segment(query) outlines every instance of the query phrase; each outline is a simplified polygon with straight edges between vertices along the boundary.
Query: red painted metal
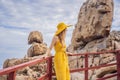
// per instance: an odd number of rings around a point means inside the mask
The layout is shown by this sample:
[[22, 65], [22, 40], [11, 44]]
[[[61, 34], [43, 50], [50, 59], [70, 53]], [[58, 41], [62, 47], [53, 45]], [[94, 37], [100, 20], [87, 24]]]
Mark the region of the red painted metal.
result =
[[[0, 75], [2, 75], [9, 74], [7, 80], [15, 80], [15, 72], [19, 69], [26, 67], [26, 66], [30, 66], [40, 63], [44, 61], [48, 61], [50, 57], [45, 58], [37, 59], [24, 63], [14, 66], [10, 67], [0, 70]], [[46, 75], [41, 77], [43, 78], [38, 80], [42, 80], [46, 77], [48, 77]], [[49, 66], [49, 65], [48, 64], [48, 66]]]
[[7, 80], [15, 80], [16, 72], [15, 71], [10, 73], [9, 74], [7, 78]]
[[44, 58], [40, 58], [42, 59], [37, 59], [24, 63], [14, 66], [10, 67], [0, 70], [0, 75], [9, 74], [11, 72], [17, 71], [17, 70], [25, 67], [28, 66], [34, 65], [42, 62], [49, 59], [49, 58], [44, 59], [46, 58]]
[[49, 75], [49, 80], [52, 80], [52, 57], [50, 57], [48, 61], [47, 72]]
[[86, 54], [85, 57], [85, 69], [86, 67], [85, 74], [85, 80], [88, 80], [88, 54]]
[[83, 68], [74, 69], [70, 70], [71, 73], [76, 72], [88, 70], [92, 70], [90, 69], [94, 70], [92, 69], [98, 69], [102, 67], [106, 67], [116, 65], [116, 63], [111, 63], [113, 64], [106, 64], [98, 66], [93, 67]]
[[[85, 67], [83, 68], [73, 69], [69, 71], [72, 73], [74, 72], [85, 71], [85, 80], [88, 80], [88, 70], [94, 69], [98, 69], [102, 67], [112, 66], [113, 65], [117, 65], [117, 74], [114, 74], [110, 76], [104, 77], [96, 80], [102, 80], [109, 79], [109, 78], [117, 76], [117, 80], [120, 80], [120, 60], [119, 62], [120, 58], [120, 50], [114, 50], [116, 51], [111, 51], [101, 52], [87, 53], [75, 54], [71, 56], [84, 56], [85, 60]], [[52, 58], [54, 57], [46, 57], [48, 58], [44, 58], [33, 60], [29, 62], [28, 62], [18, 65], [11, 67], [1, 70], [0, 71], [0, 75], [3, 75], [8, 74], [8, 79], [6, 80], [15, 80], [16, 72], [17, 70], [25, 67], [28, 66], [34, 65], [40, 63], [44, 61], [47, 61], [47, 73], [39, 78], [38, 80], [44, 80], [45, 79], [52, 80], [52, 76], [56, 74], [54, 73], [52, 73]], [[88, 56], [90, 55], [99, 54], [97, 55], [107, 53], [109, 52], [115, 52], [116, 54], [117, 63], [107, 64], [97, 66], [89, 67], [88, 66]]]
[[116, 53], [117, 57], [116, 55], [117, 63], [117, 71], [118, 75], [117, 76], [117, 80], [120, 80], [120, 51], [117, 51]]

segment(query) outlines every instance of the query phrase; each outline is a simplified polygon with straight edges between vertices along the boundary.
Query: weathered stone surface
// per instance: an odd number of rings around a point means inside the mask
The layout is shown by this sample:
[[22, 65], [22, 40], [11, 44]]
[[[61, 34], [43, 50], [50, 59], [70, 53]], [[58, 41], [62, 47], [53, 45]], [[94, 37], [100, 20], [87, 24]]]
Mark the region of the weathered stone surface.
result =
[[[87, 43], [85, 47], [84, 48], [73, 51], [74, 52], [78, 53], [93, 52], [98, 52], [102, 51], [111, 50], [120, 49], [120, 38], [119, 40], [120, 36], [119, 38], [120, 34], [120, 31], [112, 31], [108, 37], [107, 38], [103, 38], [91, 41], [92, 42]], [[116, 56], [115, 53], [103, 53], [105, 54], [98, 55], [97, 54], [95, 58], [95, 56], [90, 56], [89, 58], [89, 62], [90, 60], [89, 65], [93, 64], [91, 65], [97, 65], [111, 62], [112, 61], [116, 60]], [[70, 64], [72, 68], [73, 66], [76, 67], [85, 66], [83, 65], [82, 65], [84, 61], [85, 60], [81, 58], [83, 57], [78, 57], [75, 59], [74, 60], [75, 57], [72, 57], [71, 60], [71, 64]], [[77, 64], [79, 65], [75, 66], [77, 62]], [[69, 52], [69, 47], [68, 50]]]
[[113, 0], [87, 0], [82, 6], [79, 13], [78, 18], [78, 19], [77, 23], [73, 32], [72, 39], [72, 43], [71, 43], [74, 49], [81, 48], [82, 48], [89, 42], [93, 40], [98, 39], [103, 37], [107, 37], [109, 34], [111, 27], [113, 16]]
[[[116, 76], [108, 79], [105, 80], [117, 80], [117, 77]], [[104, 77], [110, 76], [114, 74], [111, 73], [110, 74], [106, 74]]]
[[22, 60], [15, 58], [11, 58], [13, 59], [7, 59], [4, 61], [3, 68], [6, 68], [12, 66], [17, 65], [23, 62], [22, 61]]
[[[48, 71], [45, 69], [47, 69], [47, 65], [46, 62], [43, 62], [41, 63], [27, 67], [23, 68], [18, 70], [17, 73], [16, 80], [36, 80], [42, 75], [46, 73], [44, 72]], [[27, 62], [33, 60], [38, 59], [43, 57], [45, 55], [39, 55], [41, 56], [29, 57], [28, 57], [20, 59], [15, 58], [11, 59], [7, 59], [4, 63], [4, 68], [5, 68], [13, 66]], [[4, 79], [3, 75], [2, 77], [0, 77], [1, 78], [4, 80], [3, 77]]]
[[2, 75], [1, 77], [0, 75], [0, 80], [7, 80], [7, 76], [6, 75]]
[[101, 78], [105, 76], [106, 75], [111, 73], [111, 74], [116, 72], [117, 70], [116, 66], [111, 66], [107, 67], [101, 68], [97, 70], [96, 71], [97, 78]]
[[74, 73], [71, 73], [71, 80], [84, 80], [84, 74], [82, 74], [78, 72]]
[[15, 80], [36, 80], [36, 79], [29, 76], [21, 75], [17, 75]]
[[30, 57], [41, 55], [45, 54], [47, 50], [47, 45], [43, 43], [42, 44], [38, 43], [33, 43], [31, 47], [28, 49], [27, 56]]
[[[109, 50], [113, 50], [120, 49], [120, 31], [112, 31], [108, 37], [94, 40], [88, 43], [87, 43], [85, 47], [81, 49], [78, 48], [78, 50], [74, 50], [73, 52], [81, 53], [90, 52], [99, 52]], [[112, 61], [116, 61], [116, 54], [114, 53], [107, 53], [105, 52], [104, 54], [96, 55], [92, 55], [87, 58], [89, 58], [89, 62], [87, 63], [89, 63], [89, 67], [95, 66], [99, 66], [101, 64], [108, 64], [112, 62]], [[76, 57], [70, 57], [69, 60], [70, 68], [83, 68], [85, 66], [84, 61], [85, 63], [84, 58], [85, 60], [84, 56], [78, 56]], [[88, 74], [90, 75], [89, 77], [93, 78], [98, 78], [95, 76], [97, 75], [95, 74], [99, 72], [95, 72], [97, 71], [95, 70], [93, 71], [94, 75], [93, 76], [92, 71]], [[100, 70], [103, 72], [105, 71]], [[68, 50], [69, 52], [69, 47]], [[94, 80], [96, 79], [92, 79]]]
[[41, 32], [37, 31], [34, 31], [30, 32], [30, 33], [28, 37], [28, 44], [32, 44], [33, 42], [42, 43], [43, 43], [43, 37]]
[[40, 58], [41, 58], [45, 55], [39, 55], [41, 56], [29, 57], [19, 59], [17, 58], [8, 59], [4, 61], [3, 68], [5, 68], [9, 67], [23, 63], [33, 60]]

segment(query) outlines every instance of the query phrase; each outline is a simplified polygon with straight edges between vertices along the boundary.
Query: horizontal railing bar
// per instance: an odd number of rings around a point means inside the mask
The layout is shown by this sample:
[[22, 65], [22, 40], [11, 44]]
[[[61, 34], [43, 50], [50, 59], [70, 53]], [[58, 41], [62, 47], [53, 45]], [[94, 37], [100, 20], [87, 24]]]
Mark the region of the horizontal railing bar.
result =
[[117, 64], [118, 63], [111, 63], [113, 64], [108, 64], [97, 66], [87, 68], [90, 69], [98, 69], [102, 67], [104, 67], [113, 66]]
[[102, 80], [114, 77], [118, 75], [117, 73], [111, 75], [109, 76], [103, 77], [99, 79], [96, 80]]
[[23, 68], [27, 66], [31, 66], [42, 62], [49, 59], [49, 57], [45, 58], [36, 59], [25, 63], [24, 63], [10, 67], [0, 70], [0, 75], [8, 74], [9, 73], [17, 70]]
[[93, 69], [98, 69], [102, 67], [106, 67], [116, 65], [116, 63], [114, 63], [110, 64], [102, 65], [98, 66], [85, 68], [81, 68], [70, 70], [71, 73], [75, 72], [88, 70]]
[[43, 75], [39, 78], [36, 80], [44, 80], [45, 79], [50, 75], [47, 73]]
[[70, 70], [71, 73], [76, 72], [88, 70], [85, 68], [76, 68], [78, 69], [74, 69]]

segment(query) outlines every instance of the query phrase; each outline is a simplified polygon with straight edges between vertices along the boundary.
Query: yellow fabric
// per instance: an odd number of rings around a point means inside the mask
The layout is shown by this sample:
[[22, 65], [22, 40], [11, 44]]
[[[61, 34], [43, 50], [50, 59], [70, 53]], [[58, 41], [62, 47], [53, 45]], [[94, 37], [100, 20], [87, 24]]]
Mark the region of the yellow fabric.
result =
[[70, 75], [68, 63], [68, 58], [66, 52], [66, 45], [62, 46], [63, 45], [59, 42], [61, 41], [57, 41], [55, 46], [54, 47], [55, 51], [56, 51], [54, 59], [54, 66], [56, 74], [57, 80], [70, 80]]
[[57, 30], [55, 34], [56, 35], [57, 35], [62, 32], [62, 31], [68, 27], [72, 26], [73, 25], [68, 25], [62, 22], [57, 25]]

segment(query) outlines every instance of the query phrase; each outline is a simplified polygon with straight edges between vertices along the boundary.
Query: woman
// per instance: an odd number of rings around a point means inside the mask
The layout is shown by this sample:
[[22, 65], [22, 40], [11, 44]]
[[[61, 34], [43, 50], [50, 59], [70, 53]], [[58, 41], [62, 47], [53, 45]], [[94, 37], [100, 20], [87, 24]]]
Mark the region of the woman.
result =
[[[56, 74], [57, 80], [70, 80], [70, 75], [68, 63], [68, 58], [66, 53], [67, 53], [69, 52], [66, 52], [66, 48], [65, 41], [67, 26], [68, 27], [72, 25], [67, 25], [64, 23], [59, 23], [57, 26], [57, 30], [52, 40], [52, 42], [47, 52], [47, 55], [50, 56], [51, 54], [50, 53], [53, 47], [54, 47], [56, 54], [55, 52], [54, 61], [54, 66]], [[72, 55], [71, 54], [71, 53], [68, 54]]]

